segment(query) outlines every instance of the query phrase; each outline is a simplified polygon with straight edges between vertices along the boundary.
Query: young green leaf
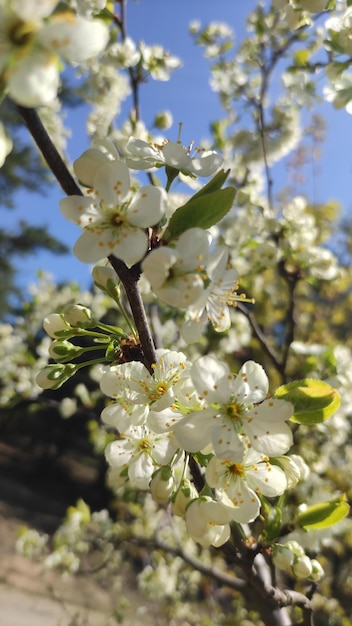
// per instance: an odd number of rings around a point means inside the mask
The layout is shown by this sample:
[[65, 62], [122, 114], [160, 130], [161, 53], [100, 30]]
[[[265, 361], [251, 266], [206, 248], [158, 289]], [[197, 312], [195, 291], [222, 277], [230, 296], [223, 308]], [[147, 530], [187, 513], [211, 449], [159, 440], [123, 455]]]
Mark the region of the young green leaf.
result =
[[225, 216], [232, 207], [236, 193], [234, 188], [230, 187], [223, 189], [218, 189], [212, 192], [205, 194], [197, 194], [190, 199], [186, 204], [177, 209], [171, 218], [167, 229], [164, 235], [163, 240], [169, 243], [172, 239], [176, 239], [185, 231], [191, 228], [196, 227], [207, 229], [216, 224]]
[[342, 495], [329, 501], [322, 502], [311, 506], [297, 515], [297, 524], [306, 530], [327, 528], [339, 522], [347, 516], [350, 508], [346, 500], [345, 494]]
[[291, 418], [291, 421], [302, 424], [314, 424], [323, 422], [330, 418], [339, 407], [340, 403], [340, 397], [338, 392], [327, 383], [314, 379], [303, 379], [303, 380], [291, 382], [278, 388], [275, 394], [275, 397], [291, 402], [294, 407], [294, 412]]

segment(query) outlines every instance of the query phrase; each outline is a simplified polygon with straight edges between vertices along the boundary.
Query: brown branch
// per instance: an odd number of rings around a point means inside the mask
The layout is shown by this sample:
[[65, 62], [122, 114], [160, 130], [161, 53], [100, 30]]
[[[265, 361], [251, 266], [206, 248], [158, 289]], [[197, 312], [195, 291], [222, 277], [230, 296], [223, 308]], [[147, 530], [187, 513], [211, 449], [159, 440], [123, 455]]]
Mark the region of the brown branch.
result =
[[138, 333], [144, 357], [143, 362], [150, 372], [153, 373], [152, 365], [157, 361], [153, 339], [149, 327], [144, 306], [138, 286], [138, 282], [140, 275], [140, 269], [138, 264], [129, 269], [124, 262], [110, 254], [109, 260], [119, 277], [124, 287], [131, 309]]
[[[140, 269], [136, 266], [130, 269], [119, 259], [111, 255], [109, 260], [122, 282], [126, 292], [127, 297], [129, 301], [141, 344], [146, 365], [151, 372], [151, 365], [156, 362], [156, 356], [153, 341], [150, 332], [142, 299], [139, 291], [137, 285], [140, 275]], [[77, 195], [83, 195], [80, 189], [72, 176], [41, 121], [37, 112], [33, 109], [17, 106], [17, 108], [23, 119], [30, 133], [37, 144], [43, 156], [62, 188], [68, 196]]]
[[73, 178], [60, 154], [53, 143], [40, 118], [36, 110], [17, 105], [17, 109], [44, 158], [63, 190], [68, 196], [73, 195], [83, 195], [80, 189]]
[[236, 309], [246, 316], [254, 333], [255, 336], [258, 340], [264, 352], [270, 359], [275, 368], [284, 380], [285, 374], [283, 367], [283, 364], [277, 353], [268, 343], [265, 335], [263, 331], [252, 312], [243, 304], [237, 301]]

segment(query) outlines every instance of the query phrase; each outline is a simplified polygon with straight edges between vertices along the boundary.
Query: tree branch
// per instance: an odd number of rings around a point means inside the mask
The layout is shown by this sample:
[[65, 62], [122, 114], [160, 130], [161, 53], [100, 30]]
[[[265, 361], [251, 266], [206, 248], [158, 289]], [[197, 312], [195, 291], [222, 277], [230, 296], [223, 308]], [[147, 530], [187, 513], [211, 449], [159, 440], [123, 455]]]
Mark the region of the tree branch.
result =
[[157, 359], [153, 339], [149, 327], [144, 306], [138, 286], [138, 281], [140, 277], [140, 266], [138, 264], [129, 269], [124, 262], [110, 254], [109, 260], [119, 277], [124, 287], [131, 309], [138, 333], [144, 357], [143, 362], [152, 375], [153, 372], [152, 365], [155, 364]]
[[[137, 286], [140, 275], [139, 267], [135, 266], [130, 269], [119, 259], [111, 255], [108, 259], [122, 281], [130, 305], [139, 336], [146, 367], [152, 372], [151, 365], [156, 362], [156, 355], [142, 299]], [[17, 108], [27, 127], [48, 165], [64, 191], [68, 195], [83, 195], [81, 191], [56, 148], [40, 119], [38, 113], [33, 109], [17, 106]]]
[[36, 110], [17, 105], [17, 109], [44, 158], [63, 190], [68, 196], [73, 195], [83, 195], [82, 192], [72, 176], [60, 154], [56, 148], [44, 126]]

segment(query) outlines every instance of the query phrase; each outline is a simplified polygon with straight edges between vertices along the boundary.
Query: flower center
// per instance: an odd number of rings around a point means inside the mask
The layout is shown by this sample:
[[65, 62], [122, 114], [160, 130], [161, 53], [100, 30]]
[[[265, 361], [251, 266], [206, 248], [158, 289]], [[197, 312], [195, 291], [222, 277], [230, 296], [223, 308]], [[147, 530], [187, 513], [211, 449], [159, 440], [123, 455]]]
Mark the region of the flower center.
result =
[[237, 420], [241, 419], [241, 415], [242, 409], [241, 405], [236, 403], [232, 403], [226, 406], [226, 415], [232, 419]]
[[111, 216], [110, 220], [111, 226], [119, 228], [125, 224], [125, 220], [123, 216], [119, 213], [113, 213]]
[[242, 464], [240, 463], [234, 463], [228, 467], [228, 473], [232, 476], [242, 476], [244, 473], [244, 468]]
[[140, 451], [141, 452], [148, 452], [151, 448], [152, 447], [150, 441], [146, 438], [144, 438], [139, 441], [139, 445], [138, 447]]
[[14, 22], [8, 32], [9, 39], [14, 47], [20, 48], [25, 46], [29, 44], [33, 36], [33, 32], [35, 31], [35, 25], [30, 22], [25, 22], [21, 20]]

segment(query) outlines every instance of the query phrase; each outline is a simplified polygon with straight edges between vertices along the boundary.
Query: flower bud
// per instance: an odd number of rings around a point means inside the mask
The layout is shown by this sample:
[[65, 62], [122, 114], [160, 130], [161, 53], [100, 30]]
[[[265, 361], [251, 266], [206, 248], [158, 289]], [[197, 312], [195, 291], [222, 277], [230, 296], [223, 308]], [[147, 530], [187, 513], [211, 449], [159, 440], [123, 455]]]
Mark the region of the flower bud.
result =
[[69, 341], [65, 340], [62, 341], [58, 340], [54, 340], [50, 345], [48, 351], [50, 356], [54, 359], [59, 363], [64, 363], [76, 358], [82, 354], [83, 350], [81, 347], [73, 345]]
[[312, 573], [313, 569], [310, 558], [306, 555], [302, 555], [295, 559], [291, 567], [292, 573], [296, 578], [303, 579], [309, 577]]
[[155, 118], [154, 119], [153, 126], [161, 130], [165, 130], [169, 129], [172, 125], [173, 123], [173, 119], [172, 114], [168, 111], [163, 111], [161, 112], [156, 114]]
[[57, 389], [71, 377], [76, 371], [76, 366], [70, 363], [65, 365], [61, 364], [50, 364], [44, 367], [38, 374], [36, 378], [36, 381], [39, 387], [43, 389]]
[[97, 265], [92, 269], [92, 275], [95, 285], [100, 289], [112, 297], [116, 302], [120, 297], [120, 290], [118, 285], [116, 284], [117, 278], [116, 272], [110, 267]]
[[311, 562], [312, 567], [312, 571], [308, 579], [314, 582], [318, 582], [324, 575], [324, 571], [320, 563], [316, 559], [312, 559]]
[[43, 324], [44, 329], [49, 336], [54, 339], [59, 338], [67, 338], [75, 336], [77, 334], [76, 332], [65, 319], [63, 314], [55, 314], [51, 314], [44, 319]]
[[290, 568], [293, 562], [294, 557], [292, 552], [290, 548], [287, 544], [276, 544], [273, 548], [273, 562], [275, 566], [282, 570], [286, 570]]
[[77, 303], [72, 305], [67, 305], [64, 309], [63, 315], [65, 320], [73, 327], [86, 328], [90, 327], [95, 325], [95, 321], [92, 317], [91, 311], [86, 307]]
[[175, 482], [173, 476], [172, 471], [170, 466], [163, 466], [154, 473], [150, 482], [150, 488], [152, 496], [155, 501], [160, 504], [166, 504], [169, 500], [175, 488]]
[[184, 479], [181, 486], [177, 491], [174, 497], [172, 502], [171, 509], [173, 514], [178, 516], [183, 517], [185, 513], [188, 504], [197, 497], [198, 494], [196, 489], [192, 483], [188, 479]]

